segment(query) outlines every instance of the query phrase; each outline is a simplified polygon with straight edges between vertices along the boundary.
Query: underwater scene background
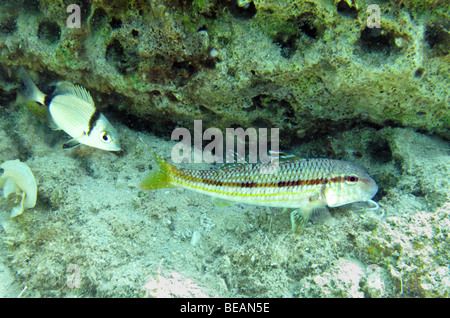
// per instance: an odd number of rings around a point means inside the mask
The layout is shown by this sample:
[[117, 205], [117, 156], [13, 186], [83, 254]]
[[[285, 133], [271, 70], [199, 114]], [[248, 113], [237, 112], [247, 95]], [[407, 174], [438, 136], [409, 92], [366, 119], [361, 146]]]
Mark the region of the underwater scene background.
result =
[[[37, 181], [37, 204], [14, 218], [9, 217], [18, 196], [0, 197], [0, 297], [448, 297], [450, 292], [449, 105], [450, 83], [450, 10], [447, 1], [285, 0], [136, 0], [132, 1], [72, 0], [5, 0], [0, 2], [0, 163], [18, 158], [29, 166]], [[143, 141], [158, 155], [170, 161], [170, 153], [176, 142], [169, 138], [176, 127], [192, 129], [194, 120], [201, 120], [204, 127], [280, 128], [280, 150], [307, 158], [343, 159], [361, 165], [380, 187], [374, 199], [381, 208], [363, 211], [351, 205], [331, 209], [332, 219], [327, 222], [309, 222], [298, 238], [291, 234], [289, 214], [279, 209], [240, 204], [218, 208], [207, 196], [179, 188], [143, 191], [138, 186], [156, 163]], [[105, 114], [120, 136], [121, 152], [110, 152], [82, 145], [69, 150], [61, 147], [70, 137], [63, 131], [51, 130], [45, 108], [15, 99], [23, 87], [17, 75], [20, 65], [27, 69], [38, 88], [50, 95], [58, 82], [66, 81], [84, 86], [91, 94], [98, 110]], [[80, 9], [79, 28], [67, 26], [77, 21], [76, 10], [66, 10], [73, 3]], [[180, 165], [196, 169], [210, 169], [208, 163]], [[379, 11], [379, 27], [369, 24], [376, 20]]]

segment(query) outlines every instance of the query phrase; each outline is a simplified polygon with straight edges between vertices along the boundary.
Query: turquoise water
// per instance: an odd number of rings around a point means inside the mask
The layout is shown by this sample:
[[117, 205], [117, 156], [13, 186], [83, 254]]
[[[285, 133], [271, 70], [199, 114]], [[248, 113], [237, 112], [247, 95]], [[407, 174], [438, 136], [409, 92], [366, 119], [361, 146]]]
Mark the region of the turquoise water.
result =
[[[67, 26], [69, 0], [59, 7], [47, 1], [23, 1], [20, 7], [7, 0], [0, 5], [0, 163], [17, 158], [28, 165], [37, 181], [37, 205], [10, 219], [11, 210], [21, 199], [16, 194], [0, 200], [0, 297], [420, 297], [448, 297], [450, 289], [449, 147], [448, 140], [449, 46], [447, 8], [433, 7], [431, 15], [414, 2], [402, 9], [389, 1], [382, 2], [381, 29], [367, 27], [367, 1], [357, 1], [357, 7], [321, 1], [300, 2], [264, 1], [196, 1], [182, 5], [175, 1], [153, 1], [151, 6], [138, 2], [124, 9], [122, 1], [115, 1], [116, 6], [108, 6], [99, 1], [73, 1], [80, 6], [80, 28]], [[298, 238], [292, 236], [289, 213], [278, 209], [239, 204], [219, 208], [206, 196], [177, 187], [143, 192], [138, 185], [156, 164], [145, 144], [168, 161], [177, 142], [170, 139], [174, 128], [185, 127], [193, 133], [193, 120], [202, 120], [203, 131], [214, 126], [224, 132], [229, 127], [279, 128], [281, 150], [304, 157], [341, 159], [360, 164], [374, 179], [380, 188], [374, 199], [381, 207], [377, 210], [362, 210], [356, 205], [330, 209], [333, 218], [323, 222], [310, 221]], [[69, 137], [64, 131], [52, 130], [41, 108], [15, 100], [22, 86], [16, 72], [22, 64], [41, 90], [50, 95], [58, 81], [70, 81], [88, 89], [98, 109], [102, 111], [119, 133], [122, 150], [114, 153], [82, 145], [72, 149], [61, 149]], [[211, 169], [205, 162], [180, 165], [195, 169]]]

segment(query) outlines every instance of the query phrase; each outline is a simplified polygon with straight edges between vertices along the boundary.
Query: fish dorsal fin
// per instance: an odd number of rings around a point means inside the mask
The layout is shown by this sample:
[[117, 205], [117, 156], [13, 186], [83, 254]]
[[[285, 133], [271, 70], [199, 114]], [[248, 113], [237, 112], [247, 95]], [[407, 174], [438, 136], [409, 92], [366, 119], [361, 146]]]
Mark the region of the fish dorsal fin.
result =
[[94, 106], [94, 102], [89, 92], [84, 88], [80, 86], [66, 82], [59, 82], [53, 94], [54, 95], [72, 95]]
[[[275, 163], [277, 162], [281, 163], [282, 162], [295, 160], [302, 159], [302, 158], [295, 155], [290, 154], [282, 152], [269, 150], [269, 154], [271, 158], [269, 164]], [[218, 169], [229, 169], [241, 167], [250, 165], [254, 165], [253, 164], [244, 159], [246, 158], [241, 157], [240, 158], [238, 153], [236, 153], [236, 161], [232, 163], [225, 163]]]
[[238, 163], [240, 162], [236, 162], [232, 163], [225, 163], [218, 168], [217, 170], [232, 169], [239, 168], [237, 167], [242, 167], [250, 165], [253, 165], [250, 163], [246, 162]]
[[302, 159], [301, 157], [283, 152], [269, 150], [269, 153], [272, 158], [272, 162], [273, 160], [277, 160], [277, 156], [280, 162], [292, 160]]
[[233, 162], [228, 163], [228, 162], [225, 164], [232, 164], [230, 165], [237, 164], [243, 164], [247, 163], [245, 156], [243, 156], [238, 152], [233, 149], [226, 151], [226, 160], [229, 160], [229, 156], [231, 156], [233, 161]]
[[221, 165], [218, 169], [219, 170], [226, 169], [230, 169], [240, 167], [247, 165], [251, 165], [252, 164], [248, 162], [245, 157], [242, 156], [237, 152], [233, 151], [227, 151], [227, 153], [232, 154], [234, 162], [226, 162]]

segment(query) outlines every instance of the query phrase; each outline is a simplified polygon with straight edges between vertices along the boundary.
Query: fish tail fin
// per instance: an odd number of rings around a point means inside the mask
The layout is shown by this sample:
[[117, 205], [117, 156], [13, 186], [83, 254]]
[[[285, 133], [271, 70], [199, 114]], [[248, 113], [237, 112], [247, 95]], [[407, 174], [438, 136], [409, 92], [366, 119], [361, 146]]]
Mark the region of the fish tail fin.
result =
[[167, 162], [152, 151], [153, 154], [158, 165], [158, 169], [155, 169], [149, 173], [139, 185], [141, 189], [146, 190], [151, 190], [172, 187], [171, 180], [171, 176], [175, 167]]
[[26, 70], [21, 66], [19, 69], [18, 74], [20, 78], [24, 84], [24, 88], [20, 93], [23, 98], [27, 101], [32, 101], [40, 103], [40, 104], [44, 104], [46, 95], [42, 92], [39, 90]]

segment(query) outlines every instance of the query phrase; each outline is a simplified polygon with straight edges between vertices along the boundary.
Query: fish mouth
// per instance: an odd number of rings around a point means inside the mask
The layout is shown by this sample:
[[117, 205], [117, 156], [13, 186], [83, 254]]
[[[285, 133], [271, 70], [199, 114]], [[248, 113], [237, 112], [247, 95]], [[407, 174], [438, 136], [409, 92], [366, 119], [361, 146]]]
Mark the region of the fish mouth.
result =
[[121, 151], [121, 147], [118, 145], [113, 147], [112, 147], [108, 150], [113, 151]]
[[371, 199], [375, 196], [379, 189], [375, 182], [374, 183], [374, 188], [372, 192], [371, 191], [369, 199]]

